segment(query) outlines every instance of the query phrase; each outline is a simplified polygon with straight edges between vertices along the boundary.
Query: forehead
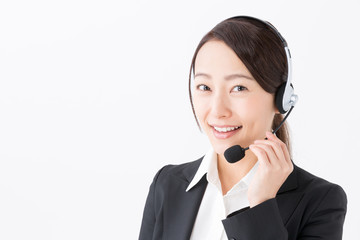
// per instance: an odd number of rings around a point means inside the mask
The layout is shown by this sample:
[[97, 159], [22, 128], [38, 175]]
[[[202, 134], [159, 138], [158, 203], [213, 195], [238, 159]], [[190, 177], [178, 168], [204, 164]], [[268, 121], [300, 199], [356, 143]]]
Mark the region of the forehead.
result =
[[194, 66], [195, 68], [195, 72], [205, 72], [211, 75], [227, 75], [234, 72], [251, 75], [247, 68], [233, 50], [227, 45], [223, 41], [217, 40], [211, 40], [207, 42], [200, 48], [195, 60]]

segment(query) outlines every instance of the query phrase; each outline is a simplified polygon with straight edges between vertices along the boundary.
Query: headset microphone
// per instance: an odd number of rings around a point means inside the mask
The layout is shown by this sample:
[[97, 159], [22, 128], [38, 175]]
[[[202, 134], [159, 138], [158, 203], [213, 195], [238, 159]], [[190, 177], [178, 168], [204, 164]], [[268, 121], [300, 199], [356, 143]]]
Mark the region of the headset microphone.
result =
[[[292, 72], [291, 57], [290, 51], [285, 40], [277, 30], [274, 26], [269, 23], [259, 19], [253, 17], [245, 16], [238, 16], [232, 18], [234, 19], [241, 18], [255, 20], [263, 23], [273, 30], [277, 35], [283, 43], [287, 61], [287, 79], [278, 89], [275, 96], [275, 104], [281, 114], [287, 113], [284, 118], [276, 129], [271, 132], [275, 134], [280, 128], [293, 109], [298, 99], [298, 96], [294, 94], [293, 86], [291, 83]], [[240, 145], [236, 145], [227, 149], [224, 153], [226, 160], [230, 163], [234, 163], [242, 159], [245, 155], [245, 151], [249, 149], [249, 147], [243, 149]]]
[[[242, 159], [245, 155], [245, 151], [249, 149], [249, 147], [245, 148], [243, 148], [239, 145], [235, 145], [225, 150], [224, 155], [226, 159], [229, 163], [234, 163]], [[279, 129], [287, 118], [294, 107], [295, 106], [292, 106], [284, 118], [276, 129], [271, 132], [274, 134], [279, 130]], [[265, 139], [267, 139], [266, 137]]]

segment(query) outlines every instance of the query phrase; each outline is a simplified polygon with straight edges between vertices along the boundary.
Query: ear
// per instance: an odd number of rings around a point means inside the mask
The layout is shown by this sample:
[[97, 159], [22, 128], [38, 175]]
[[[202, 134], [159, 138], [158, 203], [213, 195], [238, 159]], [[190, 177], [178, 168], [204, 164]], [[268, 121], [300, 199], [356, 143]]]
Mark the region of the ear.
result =
[[276, 108], [276, 104], [274, 104], [274, 110], [275, 114], [281, 114], [277, 107]]

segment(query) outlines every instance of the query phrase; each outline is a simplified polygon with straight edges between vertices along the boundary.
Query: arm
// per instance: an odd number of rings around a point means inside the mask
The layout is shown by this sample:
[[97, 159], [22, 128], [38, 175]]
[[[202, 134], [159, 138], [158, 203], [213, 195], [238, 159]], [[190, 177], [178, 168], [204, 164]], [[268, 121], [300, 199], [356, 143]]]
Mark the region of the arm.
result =
[[290, 158], [290, 155], [285, 144], [273, 134], [266, 132], [267, 140], [258, 140], [248, 147], [255, 154], [259, 162], [259, 166], [252, 180], [247, 193], [250, 206], [251, 208], [229, 217], [223, 221], [224, 228], [229, 239], [246, 239], [277, 240], [288, 239], [288, 235], [287, 230], [284, 225], [279, 211], [275, 197], [282, 184], [283, 184], [294, 168]]
[[[337, 185], [332, 185], [313, 212], [299, 230], [297, 236], [290, 236], [296, 233], [289, 233], [283, 223], [278, 208], [276, 199], [274, 198], [268, 200], [251, 208], [246, 209], [223, 220], [223, 224], [226, 232], [229, 239], [250, 239], [273, 240], [298, 239], [299, 240], [315, 240], [322, 239], [341, 240], [344, 221], [347, 209], [347, 198], [345, 193], [341, 187]], [[305, 220], [299, 215], [298, 222]]]
[[158, 171], [154, 178], [152, 183], [151, 183], [144, 209], [142, 222], [140, 231], [139, 240], [149, 240], [153, 239], [153, 233], [155, 225], [156, 220], [155, 213], [155, 190], [158, 177], [160, 173], [164, 168], [164, 167]]
[[294, 215], [293, 224], [294, 227], [286, 228], [283, 223], [275, 197], [280, 187], [293, 170], [293, 166], [291, 162], [289, 153], [285, 144], [274, 135], [267, 133], [268, 140], [257, 140], [250, 146], [250, 150], [257, 156], [259, 163], [259, 167], [249, 187], [248, 196], [250, 208], [227, 218], [223, 222], [224, 227], [229, 239], [252, 239], [271, 240], [294, 239], [308, 240], [317, 239], [332, 239], [337, 240], [342, 238], [342, 229], [346, 211], [347, 202], [345, 193], [340, 186], [333, 184], [328, 184], [321, 192], [317, 191], [308, 194], [316, 197], [318, 201], [308, 201], [303, 204], [313, 209], [309, 217], [304, 215], [305, 209], [298, 208], [299, 213]]
[[222, 221], [227, 235], [229, 239], [245, 239], [278, 240], [283, 240], [288, 239], [288, 233], [282, 221], [277, 204], [275, 197], [264, 202], [230, 217], [227, 218]]

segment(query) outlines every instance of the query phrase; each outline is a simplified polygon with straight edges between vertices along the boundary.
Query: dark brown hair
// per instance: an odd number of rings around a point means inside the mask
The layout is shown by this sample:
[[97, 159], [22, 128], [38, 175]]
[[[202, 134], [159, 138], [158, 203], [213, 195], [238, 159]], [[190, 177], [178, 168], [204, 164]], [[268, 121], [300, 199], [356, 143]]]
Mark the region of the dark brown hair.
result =
[[[218, 40], [222, 41], [230, 47], [236, 54], [262, 88], [269, 93], [275, 93], [281, 84], [287, 81], [287, 61], [283, 43], [277, 34], [271, 27], [261, 21], [255, 19], [244, 17], [236, 17], [224, 20], [218, 24], [202, 38], [195, 51], [191, 64], [189, 78], [189, 93], [192, 109], [198, 126], [201, 128], [196, 116], [192, 100], [191, 89], [191, 79], [192, 73], [195, 74], [195, 61], [199, 50], [205, 43], [211, 40]], [[289, 132], [286, 122], [285, 122], [276, 133], [277, 137], [286, 144], [291, 155], [291, 150]], [[284, 117], [280, 114], [276, 114], [273, 120], [272, 127], [275, 130]]]

